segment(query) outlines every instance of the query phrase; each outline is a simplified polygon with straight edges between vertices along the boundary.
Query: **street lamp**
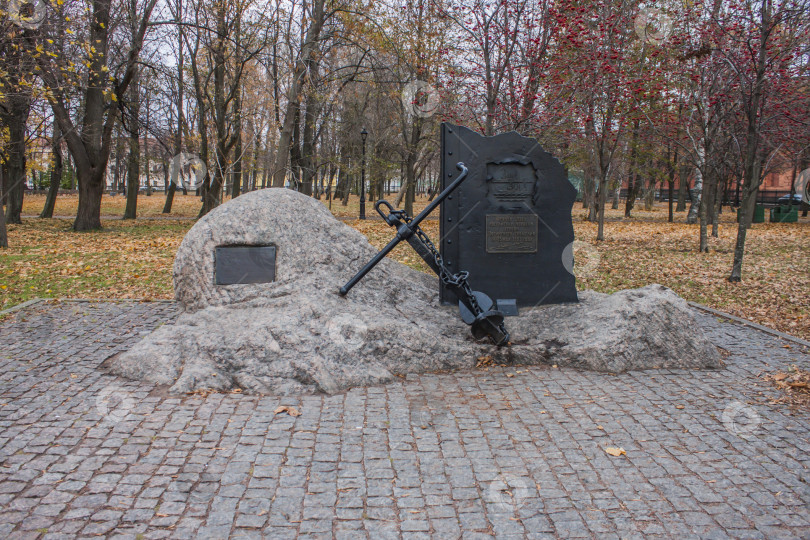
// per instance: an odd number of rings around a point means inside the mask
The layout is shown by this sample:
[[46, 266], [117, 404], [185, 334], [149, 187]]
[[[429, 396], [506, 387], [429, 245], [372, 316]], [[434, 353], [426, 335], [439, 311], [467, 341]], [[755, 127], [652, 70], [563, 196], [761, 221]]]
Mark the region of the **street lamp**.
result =
[[364, 127], [360, 133], [362, 141], [362, 153], [361, 176], [361, 188], [360, 201], [359, 220], [366, 220], [365, 205], [365, 155], [366, 141], [368, 134], [367, 130]]

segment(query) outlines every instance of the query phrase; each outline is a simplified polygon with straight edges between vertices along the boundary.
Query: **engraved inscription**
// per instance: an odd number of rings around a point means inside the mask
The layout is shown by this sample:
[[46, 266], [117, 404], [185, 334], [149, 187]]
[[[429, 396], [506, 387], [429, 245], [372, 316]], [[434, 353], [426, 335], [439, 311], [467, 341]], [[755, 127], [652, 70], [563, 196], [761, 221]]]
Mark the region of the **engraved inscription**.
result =
[[538, 217], [534, 214], [487, 214], [486, 219], [486, 253], [536, 253], [538, 248]]
[[276, 246], [217, 246], [215, 252], [215, 284], [223, 285], [269, 283], [275, 281]]
[[492, 203], [522, 203], [531, 204], [535, 192], [536, 180], [535, 170], [531, 165], [518, 163], [489, 163], [487, 167], [488, 194]]

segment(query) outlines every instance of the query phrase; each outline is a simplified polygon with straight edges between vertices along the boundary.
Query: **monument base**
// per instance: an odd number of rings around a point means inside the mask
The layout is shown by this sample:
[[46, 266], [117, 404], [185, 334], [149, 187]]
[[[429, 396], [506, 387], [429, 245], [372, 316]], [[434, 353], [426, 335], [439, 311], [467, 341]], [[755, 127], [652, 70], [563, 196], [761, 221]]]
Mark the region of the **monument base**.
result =
[[[208, 389], [227, 391], [239, 388], [248, 393], [291, 394], [320, 392], [337, 393], [352, 387], [382, 384], [409, 373], [473, 368], [480, 356], [490, 355], [494, 362], [527, 365], [547, 364], [609, 372], [654, 368], [702, 369], [720, 367], [719, 354], [697, 325], [687, 302], [660, 284], [608, 295], [587, 291], [580, 293], [580, 303], [522, 308], [520, 316], [508, 318], [513, 346], [501, 348], [475, 342], [454, 308], [439, 305], [437, 279], [390, 260], [384, 260], [346, 296], [340, 297], [337, 290], [375, 250], [360, 233], [335, 219], [319, 201], [289, 190], [269, 189], [245, 194], [209, 213], [190, 230], [178, 251], [174, 269], [176, 297], [183, 310], [176, 321], [161, 326], [126, 352], [107, 360], [111, 372], [137, 380], [170, 386], [170, 392], [182, 393]], [[214, 273], [217, 246], [275, 246], [275, 270], [269, 283], [217, 285]]]

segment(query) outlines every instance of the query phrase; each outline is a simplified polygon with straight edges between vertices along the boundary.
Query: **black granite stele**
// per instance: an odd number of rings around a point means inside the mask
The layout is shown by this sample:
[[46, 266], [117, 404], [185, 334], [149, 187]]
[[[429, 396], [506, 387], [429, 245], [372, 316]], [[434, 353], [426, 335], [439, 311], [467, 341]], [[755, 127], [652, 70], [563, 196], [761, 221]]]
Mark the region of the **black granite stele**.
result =
[[[537, 141], [512, 132], [491, 137], [485, 137], [467, 128], [445, 123], [441, 129], [442, 155], [442, 189], [457, 176], [456, 162], [464, 162], [469, 169], [469, 177], [441, 206], [440, 250], [445, 263], [452, 272], [469, 271], [471, 288], [485, 293], [501, 305], [514, 299], [519, 307], [578, 301], [574, 275], [567, 271], [563, 260], [565, 248], [575, 241], [571, 215], [577, 192], [559, 161], [541, 147]], [[441, 298], [444, 303], [456, 303], [455, 296], [442, 286]]]

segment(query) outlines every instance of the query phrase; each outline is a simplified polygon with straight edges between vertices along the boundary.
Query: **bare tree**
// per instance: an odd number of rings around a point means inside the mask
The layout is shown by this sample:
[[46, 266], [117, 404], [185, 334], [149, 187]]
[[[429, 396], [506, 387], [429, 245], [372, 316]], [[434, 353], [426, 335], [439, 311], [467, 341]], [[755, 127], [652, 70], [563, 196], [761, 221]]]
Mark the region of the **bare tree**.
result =
[[[73, 159], [78, 177], [79, 203], [73, 230], [82, 231], [101, 228], [101, 200], [105, 184], [106, 171], [111, 149], [111, 140], [118, 113], [117, 98], [125, 94], [135, 74], [138, 59], [155, 5], [158, 0], [129, 0], [129, 13], [137, 16], [132, 26], [135, 30], [120, 50], [111, 55], [112, 21], [112, 0], [92, 0], [88, 19], [79, 14], [75, 20], [85, 20], [87, 36], [86, 82], [82, 88], [83, 115], [77, 125], [68, 113], [66, 89], [77, 83], [73, 59], [66, 57], [67, 53], [50, 44], [46, 30], [37, 46], [49, 54], [40, 54], [36, 51], [29, 51], [37, 60], [39, 74], [48, 89], [47, 96]], [[124, 40], [116, 40], [116, 45]]]

